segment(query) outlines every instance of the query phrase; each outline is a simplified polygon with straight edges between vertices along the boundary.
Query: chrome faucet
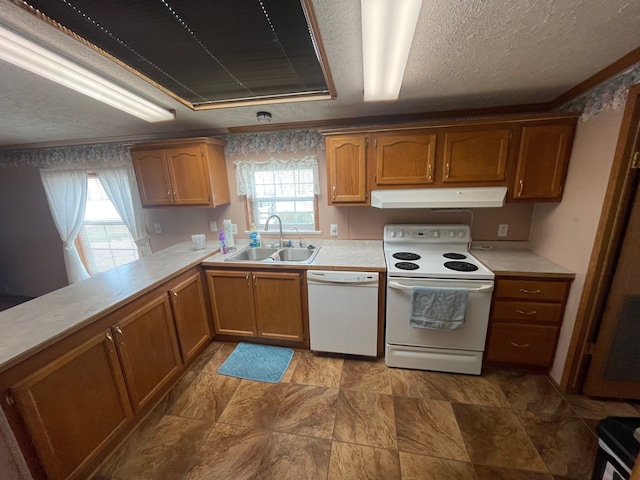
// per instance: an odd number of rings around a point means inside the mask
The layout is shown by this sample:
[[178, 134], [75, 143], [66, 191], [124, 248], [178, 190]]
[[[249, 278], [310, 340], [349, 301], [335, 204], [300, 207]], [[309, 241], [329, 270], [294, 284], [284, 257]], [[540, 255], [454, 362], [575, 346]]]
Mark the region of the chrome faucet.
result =
[[272, 218], [276, 218], [278, 220], [279, 226], [279, 247], [282, 248], [283, 246], [283, 236], [282, 221], [280, 217], [276, 214], [272, 214], [274, 215], [269, 216], [265, 223], [265, 232], [268, 231], [269, 223]]

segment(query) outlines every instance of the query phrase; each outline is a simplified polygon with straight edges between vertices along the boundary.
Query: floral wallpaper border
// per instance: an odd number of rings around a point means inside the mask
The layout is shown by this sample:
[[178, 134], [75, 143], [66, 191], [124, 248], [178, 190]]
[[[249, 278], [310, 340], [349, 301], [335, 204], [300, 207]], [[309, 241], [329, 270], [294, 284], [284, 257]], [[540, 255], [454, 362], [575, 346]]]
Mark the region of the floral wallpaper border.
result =
[[246, 156], [253, 153], [255, 154], [265, 152], [269, 154], [279, 154], [283, 152], [297, 152], [324, 151], [325, 147], [324, 137], [316, 130], [285, 130], [272, 132], [228, 135], [217, 137], [227, 142], [225, 149], [225, 154], [229, 156], [240, 155]]
[[130, 153], [124, 145], [118, 144], [107, 144], [105, 145], [93, 145], [58, 148], [11, 151], [0, 151], [0, 167], [27, 167], [44, 168], [74, 166], [81, 166], [85, 168], [100, 167], [128, 166], [132, 165]]
[[[0, 151], [0, 167], [26, 167], [45, 168], [70, 166], [99, 167], [131, 165], [131, 158], [128, 148], [121, 144], [75, 146], [60, 148], [7, 151]], [[227, 135], [217, 137], [227, 142], [225, 149], [226, 156], [230, 156], [255, 154], [263, 152], [271, 154], [279, 154], [283, 152], [303, 152], [324, 151], [325, 147], [324, 138], [317, 130], [286, 130], [262, 133]]]
[[563, 111], [582, 111], [580, 121], [584, 122], [595, 117], [603, 111], [616, 110], [623, 109], [626, 102], [628, 90], [633, 84], [640, 83], [640, 61], [626, 70], [591, 89], [581, 96], [561, 106], [556, 110]]

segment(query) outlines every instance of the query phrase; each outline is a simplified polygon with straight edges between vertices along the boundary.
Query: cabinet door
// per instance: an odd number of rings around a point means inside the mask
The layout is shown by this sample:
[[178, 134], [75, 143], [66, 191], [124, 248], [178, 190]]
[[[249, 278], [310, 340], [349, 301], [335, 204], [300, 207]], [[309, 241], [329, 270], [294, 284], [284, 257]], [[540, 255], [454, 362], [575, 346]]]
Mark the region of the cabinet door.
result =
[[170, 295], [183, 362], [187, 363], [210, 338], [210, 330], [204, 301], [204, 297], [200, 273], [196, 273], [170, 291]]
[[133, 416], [120, 366], [111, 333], [104, 332], [52, 362], [14, 386], [11, 391], [48, 477], [52, 479], [76, 478], [106, 445], [126, 427]]
[[352, 203], [365, 203], [367, 199], [366, 178], [366, 154], [367, 140], [365, 136], [337, 136], [327, 138], [326, 143], [328, 171], [329, 204]]
[[255, 295], [256, 319], [259, 337], [286, 340], [286, 341], [303, 342], [305, 330], [302, 303], [302, 278], [300, 273], [256, 272], [253, 274]]
[[123, 367], [131, 401], [136, 412], [153, 399], [154, 395], [170, 382], [180, 369], [181, 361], [171, 309], [167, 295], [166, 294], [151, 301], [123, 319], [114, 326], [116, 341]]
[[376, 175], [375, 184], [380, 185], [401, 185], [410, 184], [419, 185], [433, 183], [433, 174], [435, 154], [436, 134], [418, 134], [412, 135], [384, 134], [375, 137], [376, 157]]
[[170, 176], [164, 150], [160, 149], [153, 150], [142, 150], [132, 151], [132, 159], [143, 206], [169, 205], [173, 204], [173, 188], [169, 180]]
[[485, 130], [455, 131], [444, 133], [444, 144], [442, 181], [446, 183], [463, 182], [490, 182], [495, 185], [506, 181], [506, 168], [510, 135], [510, 129], [489, 129]]
[[173, 194], [175, 199], [175, 203], [181, 205], [209, 205], [210, 199], [208, 169], [203, 147], [199, 146], [166, 149], [166, 155], [173, 186]]
[[514, 190], [516, 199], [555, 200], [560, 201], [569, 159], [569, 143], [573, 126], [568, 124], [557, 124], [554, 125], [524, 126], [522, 129]]
[[255, 317], [255, 309], [251, 273], [244, 271], [222, 271], [210, 270], [206, 272], [213, 312], [215, 333], [224, 335], [243, 336], [257, 336]]

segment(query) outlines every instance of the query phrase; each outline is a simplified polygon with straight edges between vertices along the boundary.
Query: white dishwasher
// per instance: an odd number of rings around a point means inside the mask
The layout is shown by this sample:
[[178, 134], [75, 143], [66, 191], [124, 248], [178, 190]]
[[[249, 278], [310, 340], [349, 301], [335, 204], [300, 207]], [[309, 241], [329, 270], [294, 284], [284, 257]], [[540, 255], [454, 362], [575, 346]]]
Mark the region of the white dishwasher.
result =
[[333, 271], [307, 270], [309, 315], [310, 349], [316, 351], [371, 356], [377, 356], [378, 322], [378, 296], [379, 274], [375, 272]]

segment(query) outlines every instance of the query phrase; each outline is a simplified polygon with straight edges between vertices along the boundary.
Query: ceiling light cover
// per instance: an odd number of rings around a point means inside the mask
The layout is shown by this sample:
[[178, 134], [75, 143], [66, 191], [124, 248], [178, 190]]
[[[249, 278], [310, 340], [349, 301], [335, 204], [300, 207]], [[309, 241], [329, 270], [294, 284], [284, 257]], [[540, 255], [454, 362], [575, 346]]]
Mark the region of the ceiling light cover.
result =
[[375, 101], [394, 100], [398, 98], [401, 85], [421, 6], [423, 0], [361, 0], [361, 5], [363, 44], [364, 96], [364, 101]]
[[175, 116], [173, 112], [158, 106], [133, 93], [46, 49], [15, 33], [0, 26], [0, 59], [67, 87], [130, 114], [149, 122], [158, 122], [174, 120]]

